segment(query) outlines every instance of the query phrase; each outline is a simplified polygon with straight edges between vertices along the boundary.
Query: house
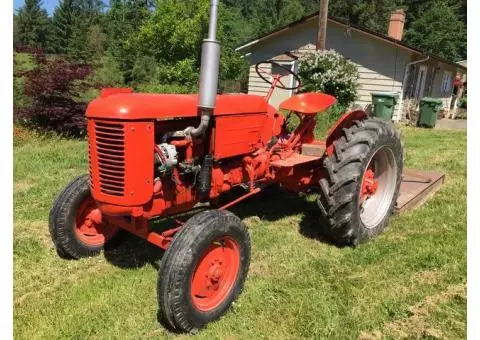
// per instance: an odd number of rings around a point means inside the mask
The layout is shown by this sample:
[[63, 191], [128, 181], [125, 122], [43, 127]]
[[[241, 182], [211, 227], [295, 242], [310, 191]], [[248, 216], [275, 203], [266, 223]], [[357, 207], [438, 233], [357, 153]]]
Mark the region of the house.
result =
[[[426, 97], [442, 98], [444, 111], [449, 111], [452, 102], [455, 76], [466, 73], [466, 67], [434, 55], [428, 54], [401, 41], [404, 29], [405, 15], [404, 10], [397, 10], [392, 14], [388, 31], [388, 36], [371, 30], [353, 25], [346, 21], [333, 17], [328, 17], [326, 48], [335, 50], [359, 66], [359, 89], [356, 103], [364, 107], [371, 104], [371, 92], [395, 92], [399, 94], [399, 100], [394, 115], [394, 120], [400, 120], [406, 117], [410, 108], [417, 108], [419, 99]], [[318, 14], [313, 14], [244, 44], [236, 49], [249, 60], [250, 66], [248, 93], [263, 95], [267, 93], [269, 85], [259, 78], [255, 71], [255, 64], [264, 60], [273, 60], [295, 71], [298, 67], [298, 58], [307, 53], [315, 50], [318, 27]], [[270, 101], [277, 108], [281, 102], [292, 95], [292, 91], [276, 89]], [[294, 85], [295, 80], [291, 77], [287, 82]]]

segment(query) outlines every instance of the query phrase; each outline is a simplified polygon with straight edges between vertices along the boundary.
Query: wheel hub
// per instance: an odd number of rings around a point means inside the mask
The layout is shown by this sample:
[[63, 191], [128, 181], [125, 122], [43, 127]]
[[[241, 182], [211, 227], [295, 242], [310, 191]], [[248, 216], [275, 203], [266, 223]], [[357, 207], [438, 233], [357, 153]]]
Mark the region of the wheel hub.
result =
[[235, 283], [240, 266], [240, 254], [238, 245], [236, 241], [227, 237], [223, 237], [214, 241], [208, 248], [198, 262], [192, 275], [191, 288], [191, 294], [193, 305], [198, 309], [202, 311], [208, 311], [214, 309], [224, 301], [227, 297]]
[[218, 283], [221, 279], [223, 275], [222, 263], [221, 260], [216, 259], [212, 264], [210, 268], [208, 273], [206, 274], [207, 278], [209, 278], [212, 283], [214, 284]]
[[366, 199], [372, 196], [377, 192], [378, 186], [378, 182], [375, 178], [375, 174], [374, 169], [370, 168], [366, 171], [362, 184], [362, 192], [361, 194], [363, 199]]
[[395, 158], [391, 149], [386, 146], [376, 151], [370, 160], [363, 175], [359, 198], [360, 212], [360, 217], [366, 228], [375, 228], [384, 218], [389, 213], [396, 189], [397, 177], [397, 167]]
[[102, 221], [102, 216], [101, 212], [97, 207], [95, 202], [92, 197], [87, 197], [80, 205], [76, 213], [74, 229], [76, 236], [84, 243], [90, 246], [100, 246], [110, 239], [118, 232], [118, 228], [110, 225]]

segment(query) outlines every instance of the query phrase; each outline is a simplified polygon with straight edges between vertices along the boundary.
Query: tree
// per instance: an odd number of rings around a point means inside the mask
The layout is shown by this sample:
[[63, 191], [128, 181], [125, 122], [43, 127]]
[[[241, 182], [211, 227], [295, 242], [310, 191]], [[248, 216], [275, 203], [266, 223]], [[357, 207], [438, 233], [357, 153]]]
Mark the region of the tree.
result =
[[16, 14], [14, 14], [13, 17], [13, 47], [15, 48], [20, 46], [20, 39], [18, 29], [18, 18]]
[[[175, 83], [179, 84], [196, 85], [198, 81], [202, 40], [206, 37], [208, 29], [210, 0], [191, 1], [167, 0], [162, 0], [157, 2], [155, 10], [140, 29], [134, 40], [135, 49], [141, 59], [151, 57], [157, 66], [154, 81], [165, 84]], [[226, 11], [221, 4], [217, 39], [223, 42], [221, 57], [221, 76], [235, 79], [242, 68], [242, 62], [239, 55], [232, 50], [234, 46], [231, 42], [238, 34], [239, 27], [232, 24], [232, 19], [224, 21]], [[136, 69], [139, 70], [138, 63]]]
[[256, 26], [257, 35], [260, 35], [289, 24], [303, 17], [305, 13], [300, 0], [261, 0], [257, 1], [253, 9], [253, 17], [252, 19]]
[[53, 15], [53, 20], [52, 22], [54, 35], [52, 40], [53, 44], [53, 48], [56, 53], [63, 54], [67, 54], [69, 42], [70, 37], [71, 37], [74, 24], [74, 20], [76, 12], [75, 0], [61, 0], [59, 4], [55, 9]]
[[140, 28], [150, 16], [150, 11], [153, 5], [150, 0], [110, 0], [110, 10], [106, 14], [105, 26], [106, 36], [106, 47], [109, 54], [116, 59], [126, 82], [128, 83], [132, 81], [132, 73], [135, 63], [137, 52], [132, 44], [138, 34]]
[[75, 59], [84, 62], [90, 62], [95, 58], [99, 59], [99, 53], [104, 51], [102, 46], [102, 51], [92, 50], [92, 44], [97, 45], [93, 48], [98, 48], [99, 44], [103, 46], [104, 42], [103, 31], [101, 27], [103, 15], [103, 3], [99, 0], [61, 0], [59, 4], [55, 9], [53, 16], [53, 27], [54, 33], [53, 44], [53, 48], [56, 53], [69, 55]]
[[99, 24], [95, 24], [97, 25], [92, 25], [89, 29], [87, 38], [88, 52], [95, 62], [99, 60], [104, 56], [106, 36], [102, 28]]
[[466, 57], [466, 28], [462, 20], [455, 14], [455, 10], [445, 2], [435, 2], [418, 17], [410, 26], [407, 30], [405, 36], [405, 41], [424, 50], [429, 53], [434, 53], [446, 59], [455, 61]]
[[120, 66], [116, 59], [111, 56], [108, 54], [102, 58], [101, 62], [101, 66], [97, 68], [95, 72], [94, 79], [95, 83], [100, 87], [120, 87], [124, 85], [124, 81], [123, 74], [120, 68]]
[[17, 35], [20, 46], [21, 45], [34, 48], [47, 48], [48, 46], [50, 21], [47, 14], [46, 10], [42, 8], [42, 0], [26, 0], [25, 5], [18, 10], [17, 17]]

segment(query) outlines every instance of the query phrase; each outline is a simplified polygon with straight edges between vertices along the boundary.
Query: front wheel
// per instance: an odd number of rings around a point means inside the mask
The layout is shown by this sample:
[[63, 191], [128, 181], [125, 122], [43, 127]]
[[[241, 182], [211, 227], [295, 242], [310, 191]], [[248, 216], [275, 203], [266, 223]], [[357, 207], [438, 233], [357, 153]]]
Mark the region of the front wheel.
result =
[[186, 332], [194, 332], [222, 316], [241, 292], [248, 272], [250, 257], [250, 239], [245, 226], [240, 219], [231, 213], [225, 211], [211, 210], [197, 214], [187, 221], [171, 243], [162, 260], [157, 289], [161, 313], [164, 322], [177, 331]]
[[326, 227], [327, 233], [336, 244], [343, 245], [354, 245], [375, 237], [386, 228], [390, 216], [394, 211], [399, 192], [402, 177], [403, 163], [403, 150], [398, 132], [391, 122], [374, 118], [355, 122], [353, 126], [344, 130], [344, 135], [335, 142], [335, 153], [325, 159], [326, 178], [320, 180], [321, 195], [318, 200], [321, 214], [321, 224]]
[[53, 204], [49, 217], [49, 229], [52, 240], [57, 250], [57, 252], [61, 257], [77, 259], [98, 255], [107, 243], [111, 244], [119, 238], [120, 234], [119, 228], [111, 225], [101, 220], [101, 215], [90, 192], [89, 181], [89, 175], [84, 175], [71, 182], [60, 194]]

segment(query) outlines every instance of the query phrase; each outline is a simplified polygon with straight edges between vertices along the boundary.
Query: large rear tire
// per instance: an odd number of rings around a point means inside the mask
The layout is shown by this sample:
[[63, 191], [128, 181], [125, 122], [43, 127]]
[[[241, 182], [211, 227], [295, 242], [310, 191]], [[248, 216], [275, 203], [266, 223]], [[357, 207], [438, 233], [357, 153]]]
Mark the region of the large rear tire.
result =
[[97, 222], [94, 215], [97, 208], [96, 204], [91, 194], [89, 184], [89, 175], [83, 175], [71, 182], [60, 194], [54, 202], [49, 215], [49, 229], [51, 237], [59, 255], [63, 258], [72, 259], [78, 259], [86, 257], [90, 257], [98, 255], [107, 243], [110, 245], [116, 244], [121, 235], [119, 228], [102, 222]]
[[176, 331], [193, 333], [207, 324], [221, 317], [241, 293], [248, 272], [251, 252], [250, 240], [246, 227], [239, 218], [230, 212], [214, 210], [210, 210], [197, 214], [188, 220], [174, 239], [164, 255], [159, 272], [159, 276], [157, 289], [161, 315], [164, 322]]
[[336, 243], [341, 246], [353, 246], [373, 238], [380, 234], [386, 228], [390, 216], [394, 211], [399, 192], [402, 177], [403, 163], [403, 150], [398, 132], [392, 123], [375, 118], [362, 121], [355, 121], [352, 127], [343, 130], [343, 136], [334, 142], [335, 153], [324, 160], [327, 177], [320, 180], [321, 195], [318, 200], [321, 214], [320, 222], [326, 229], [328, 236]]

